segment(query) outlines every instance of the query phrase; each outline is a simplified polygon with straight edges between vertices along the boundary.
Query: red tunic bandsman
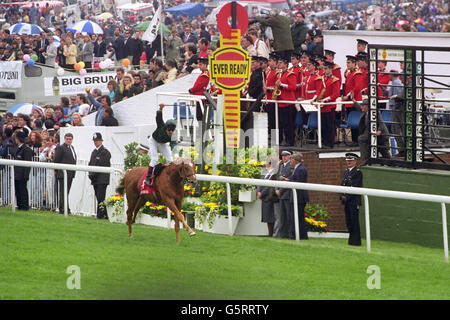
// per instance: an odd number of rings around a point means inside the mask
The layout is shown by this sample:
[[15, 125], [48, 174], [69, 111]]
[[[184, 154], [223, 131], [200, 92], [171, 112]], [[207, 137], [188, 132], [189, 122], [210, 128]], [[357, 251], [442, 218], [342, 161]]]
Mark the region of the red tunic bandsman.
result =
[[[189, 89], [189, 93], [193, 94], [194, 95], [203, 95], [203, 91], [207, 91], [210, 79], [210, 77], [208, 69], [208, 58], [199, 58], [198, 60], [199, 66], [201, 73], [196, 80], [192, 88]], [[199, 103], [197, 103], [196, 114], [197, 120], [200, 121], [203, 119], [203, 114], [201, 109]]]
[[[328, 104], [321, 107], [321, 128], [322, 134], [323, 146], [327, 148], [332, 148], [334, 143], [335, 121], [335, 112], [336, 104]], [[321, 92], [317, 99], [318, 102], [327, 102], [325, 103], [334, 102], [340, 96], [339, 79], [332, 75], [333, 63], [325, 62], [324, 69], [324, 87]]]

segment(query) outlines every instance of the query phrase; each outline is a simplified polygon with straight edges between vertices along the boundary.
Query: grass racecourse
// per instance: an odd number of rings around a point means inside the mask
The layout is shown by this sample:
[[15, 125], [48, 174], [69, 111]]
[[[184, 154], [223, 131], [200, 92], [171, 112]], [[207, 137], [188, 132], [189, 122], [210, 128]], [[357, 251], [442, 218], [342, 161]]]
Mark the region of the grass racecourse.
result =
[[[252, 237], [217, 235], [199, 232], [191, 239], [183, 229], [181, 243], [175, 243], [175, 234], [173, 230], [134, 224], [134, 236], [128, 239], [126, 226], [92, 218], [73, 216], [66, 218], [54, 213], [34, 211], [14, 213], [6, 208], [0, 208], [0, 299], [181, 299], [193, 300], [264, 299], [276, 300], [305, 299], [450, 299], [450, 265], [444, 262], [443, 249], [431, 249], [415, 245], [380, 241], [372, 241], [372, 254], [367, 254], [364, 241], [362, 247], [349, 247], [344, 239], [311, 239], [297, 244], [293, 241], [260, 237]], [[66, 273], [69, 267], [74, 265], [79, 267], [80, 289], [68, 289], [67, 282], [74, 273]], [[368, 289], [367, 282], [375, 284], [373, 269], [376, 265], [379, 269], [380, 289]]]

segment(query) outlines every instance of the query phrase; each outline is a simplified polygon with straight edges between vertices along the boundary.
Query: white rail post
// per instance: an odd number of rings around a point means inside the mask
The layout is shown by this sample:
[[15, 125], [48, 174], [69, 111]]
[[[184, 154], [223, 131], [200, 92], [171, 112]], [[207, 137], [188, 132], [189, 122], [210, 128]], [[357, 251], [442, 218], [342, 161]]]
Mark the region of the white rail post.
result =
[[448, 241], [447, 224], [446, 207], [445, 203], [441, 203], [442, 213], [443, 234], [444, 248], [444, 252], [445, 260], [448, 264], [449, 261], [448, 250]]
[[232, 224], [232, 216], [231, 197], [231, 190], [230, 183], [226, 183], [227, 193], [227, 199], [228, 215], [228, 219], [229, 235], [231, 236], [233, 235]]
[[12, 165], [8, 167], [10, 167], [10, 176], [11, 182], [10, 180], [11, 188], [10, 193], [11, 199], [11, 203], [12, 211], [15, 212], [16, 203], [15, 194], [15, 181], [14, 170], [14, 166]]
[[365, 213], [366, 237], [367, 251], [369, 254], [371, 251], [370, 225], [369, 216], [369, 204], [368, 197], [365, 193], [364, 197]]
[[322, 139], [321, 126], [322, 128], [321, 121], [321, 111], [322, 103], [319, 102], [317, 105], [317, 109], [318, 117], [317, 115], [318, 123], [318, 147], [321, 148], [322, 148]]
[[296, 189], [292, 189], [293, 195], [294, 214], [295, 230], [295, 238], [297, 243], [299, 243], [300, 239], [299, 232], [299, 225], [298, 206], [298, 199]]
[[278, 102], [275, 102], [275, 125], [276, 135], [275, 133], [276, 141], [276, 145], [278, 145], [280, 144], [279, 135], [279, 113]]
[[67, 182], [68, 184], [67, 174], [67, 170], [65, 169], [63, 170], [63, 174], [64, 194], [64, 198], [63, 196], [64, 202], [64, 215], [67, 219], [68, 215], [68, 189]]
[[171, 221], [171, 211], [167, 206], [167, 228], [170, 229]]

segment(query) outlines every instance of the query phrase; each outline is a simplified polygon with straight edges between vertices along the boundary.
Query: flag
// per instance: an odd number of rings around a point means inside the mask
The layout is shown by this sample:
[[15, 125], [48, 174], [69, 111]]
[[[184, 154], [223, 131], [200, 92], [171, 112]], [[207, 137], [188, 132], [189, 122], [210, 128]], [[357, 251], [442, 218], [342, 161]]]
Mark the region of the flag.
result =
[[152, 20], [147, 29], [144, 33], [142, 37], [142, 40], [147, 41], [151, 43], [154, 41], [157, 36], [159, 28], [161, 17], [161, 13], [162, 7], [160, 4]]

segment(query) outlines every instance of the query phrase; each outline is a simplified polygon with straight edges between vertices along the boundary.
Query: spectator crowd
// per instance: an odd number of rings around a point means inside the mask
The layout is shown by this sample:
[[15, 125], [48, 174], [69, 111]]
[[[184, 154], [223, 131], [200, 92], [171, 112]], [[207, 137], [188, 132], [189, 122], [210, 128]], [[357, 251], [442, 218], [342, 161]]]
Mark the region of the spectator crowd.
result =
[[[24, 131], [37, 156], [50, 158], [60, 126], [83, 126], [83, 117], [95, 112], [95, 125], [119, 126], [111, 105], [181, 77], [200, 67], [203, 76], [208, 75], [205, 59], [220, 45], [217, 26], [206, 22], [212, 8], [208, 7], [205, 13], [196, 17], [180, 15], [176, 17], [163, 11], [163, 24], [170, 28], [161, 41], [160, 33], [152, 43], [141, 40], [145, 31], [136, 27], [153, 17], [139, 16], [124, 20], [119, 18], [114, 5], [107, 9], [102, 2], [95, 1], [86, 5], [79, 5], [81, 19], [94, 20], [96, 13], [110, 11], [114, 16], [106, 20], [97, 20], [103, 30], [103, 34], [91, 34], [73, 33], [66, 30], [69, 14], [62, 8], [39, 8], [33, 4], [30, 9], [10, 4], [0, 6], [0, 61], [23, 60], [25, 55], [36, 55], [40, 63], [55, 66], [55, 63], [69, 70], [74, 69], [78, 62], [83, 61], [88, 72], [99, 72], [98, 63], [106, 59], [114, 61], [117, 78], [108, 82], [108, 93], [103, 93], [97, 88], [88, 89], [86, 93], [60, 98], [59, 106], [47, 105], [43, 113], [36, 111], [29, 115], [3, 115], [1, 122], [2, 145], [1, 156], [10, 155], [14, 142], [12, 135], [16, 130]], [[250, 17], [249, 31], [242, 37], [242, 45], [253, 58], [251, 80], [241, 96], [257, 98], [257, 93], [265, 92], [268, 99], [272, 98], [275, 87], [280, 90], [280, 100], [335, 102], [339, 96], [344, 101], [361, 101], [367, 87], [367, 55], [364, 48], [348, 58], [344, 74], [346, 79], [341, 79], [340, 67], [333, 62], [334, 52], [324, 46], [322, 30], [335, 29], [449, 32], [448, 1], [436, 0], [409, 2], [398, 0], [394, 1], [379, 1], [379, 7], [356, 4], [345, 7], [333, 7], [329, 1], [289, 1], [289, 8], [281, 11], [271, 10], [270, 15], [255, 13]], [[335, 144], [333, 130], [336, 117], [346, 120], [347, 113], [357, 106], [346, 105], [341, 115], [335, 113], [335, 105], [328, 105], [322, 112], [324, 146], [331, 147]], [[294, 131], [295, 107], [291, 104], [284, 105], [280, 102], [280, 143], [294, 146]], [[36, 23], [45, 30], [37, 35], [24, 35], [12, 34], [9, 29], [14, 23]], [[403, 86], [404, 78], [399, 76], [402, 70], [386, 70], [386, 75], [379, 79], [387, 84], [396, 79], [399, 87]], [[263, 106], [269, 115], [269, 129], [275, 129], [274, 104], [267, 104]], [[380, 88], [380, 97], [388, 98], [401, 96], [401, 92], [388, 92], [387, 88]], [[180, 2], [171, 0], [164, 3], [165, 7], [172, 7]], [[209, 89], [213, 93], [218, 93], [209, 83], [204, 89]], [[300, 108], [305, 123], [308, 115]], [[353, 140], [357, 144], [358, 133], [354, 133]], [[379, 64], [381, 72], [387, 66]], [[154, 0], [155, 10], [159, 3]], [[395, 106], [394, 102], [386, 108]]]

